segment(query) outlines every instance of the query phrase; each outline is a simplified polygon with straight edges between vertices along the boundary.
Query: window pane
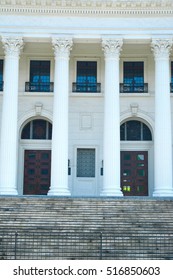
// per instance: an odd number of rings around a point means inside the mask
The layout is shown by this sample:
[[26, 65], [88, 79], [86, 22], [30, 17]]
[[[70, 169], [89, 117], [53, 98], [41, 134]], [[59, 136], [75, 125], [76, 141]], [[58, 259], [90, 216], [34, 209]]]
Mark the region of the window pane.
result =
[[127, 127], [127, 140], [137, 141], [141, 140], [141, 123], [138, 121], [128, 121], [126, 125]]
[[121, 141], [126, 140], [125, 137], [125, 123], [123, 123], [120, 127], [120, 140], [123, 140]]
[[4, 81], [3, 80], [3, 60], [0, 60], [0, 82]]
[[50, 61], [30, 61], [30, 82], [39, 83], [49, 83], [50, 81]]
[[33, 139], [46, 139], [46, 121], [44, 120], [34, 120], [33, 123]]
[[138, 84], [143, 85], [144, 81], [144, 63], [142, 62], [124, 62], [124, 83], [131, 84]]
[[97, 62], [93, 61], [78, 61], [77, 64], [77, 83], [96, 83], [97, 81]]
[[26, 124], [22, 131], [21, 139], [30, 139], [31, 138], [30, 131], [30, 124], [32, 123], [28, 122], [30, 123]]
[[143, 140], [149, 141], [152, 140], [151, 132], [149, 128], [143, 123]]
[[52, 124], [50, 123], [48, 123], [48, 138], [49, 140], [52, 139]]

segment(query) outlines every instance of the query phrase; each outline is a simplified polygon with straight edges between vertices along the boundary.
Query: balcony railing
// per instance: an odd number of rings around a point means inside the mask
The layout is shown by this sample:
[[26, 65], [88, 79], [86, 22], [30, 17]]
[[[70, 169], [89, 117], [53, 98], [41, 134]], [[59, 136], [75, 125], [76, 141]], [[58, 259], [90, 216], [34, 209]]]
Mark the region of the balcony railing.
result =
[[72, 86], [72, 92], [80, 92], [95, 93], [100, 93], [101, 91], [101, 83], [73, 83]]
[[132, 84], [124, 83], [120, 83], [120, 93], [147, 93], [148, 91], [148, 83], [140, 83]]
[[0, 81], [0, 91], [3, 91], [3, 81]]
[[173, 93], [173, 83], [170, 83], [170, 92]]
[[37, 82], [39, 83], [31, 82], [26, 82], [25, 85], [25, 91], [28, 92], [53, 92], [54, 88], [54, 83], [52, 82], [47, 83], [41, 82], [42, 83]]

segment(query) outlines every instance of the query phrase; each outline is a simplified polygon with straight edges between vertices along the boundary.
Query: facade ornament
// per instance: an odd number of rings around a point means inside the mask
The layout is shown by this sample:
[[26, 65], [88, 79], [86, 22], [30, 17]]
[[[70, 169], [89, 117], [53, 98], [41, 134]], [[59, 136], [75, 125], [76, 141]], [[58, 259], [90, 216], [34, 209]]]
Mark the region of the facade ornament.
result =
[[36, 14], [51, 14], [56, 15], [54, 14], [66, 15], [67, 13], [73, 15], [92, 15], [97, 16], [104, 15], [125, 15], [123, 16], [132, 15], [164, 15], [168, 16], [173, 14], [173, 5], [172, 0], [138, 0], [110, 0], [112, 1], [104, 0], [72, 0], [74, 1], [60, 0], [49, 1], [43, 0], [0, 0], [0, 13], [19, 13], [21, 14], [25, 13]]
[[18, 57], [20, 55], [20, 51], [21, 51], [24, 45], [23, 39], [20, 37], [2, 37], [2, 41], [4, 50], [6, 56], [14, 56]]
[[35, 115], [41, 115], [42, 111], [43, 104], [41, 103], [36, 103], [35, 106]]
[[104, 52], [105, 57], [108, 58], [117, 58], [115, 57], [119, 58], [120, 53], [122, 49], [123, 41], [122, 39], [103, 39], [102, 42], [102, 48]]
[[153, 51], [155, 59], [164, 58], [168, 58], [170, 54], [171, 48], [173, 43], [172, 39], [153, 39], [151, 45], [151, 50]]
[[71, 49], [72, 49], [73, 42], [71, 38], [53, 38], [52, 41], [53, 48], [55, 56], [55, 58], [57, 57], [61, 58], [65, 58], [69, 57]]
[[138, 107], [140, 106], [136, 103], [132, 103], [130, 104], [131, 112], [132, 116], [136, 116], [138, 112]]

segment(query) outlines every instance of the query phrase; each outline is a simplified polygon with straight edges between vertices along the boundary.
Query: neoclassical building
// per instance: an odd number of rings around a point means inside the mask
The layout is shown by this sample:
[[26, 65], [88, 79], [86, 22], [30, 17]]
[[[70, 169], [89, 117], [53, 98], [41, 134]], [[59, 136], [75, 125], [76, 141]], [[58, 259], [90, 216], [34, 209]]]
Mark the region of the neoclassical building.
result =
[[173, 111], [173, 1], [147, 0], [114, 0], [110, 1], [90, 0], [59, 1], [55, 0], [0, 0], [0, 161], [0, 195], [39, 195], [85, 197], [109, 197], [124, 196], [173, 197], [173, 162], [172, 139]]

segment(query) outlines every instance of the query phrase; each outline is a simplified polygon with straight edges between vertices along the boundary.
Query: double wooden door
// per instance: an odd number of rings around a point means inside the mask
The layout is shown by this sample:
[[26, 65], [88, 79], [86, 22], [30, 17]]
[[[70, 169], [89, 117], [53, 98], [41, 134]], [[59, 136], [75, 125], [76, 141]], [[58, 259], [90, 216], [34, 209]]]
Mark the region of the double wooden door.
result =
[[148, 152], [146, 151], [122, 151], [121, 154], [121, 187], [122, 191], [125, 196], [147, 196], [148, 194]]
[[24, 161], [24, 194], [31, 195], [46, 195], [49, 189], [50, 185], [51, 160], [51, 151], [49, 150], [25, 150]]

